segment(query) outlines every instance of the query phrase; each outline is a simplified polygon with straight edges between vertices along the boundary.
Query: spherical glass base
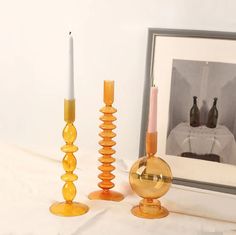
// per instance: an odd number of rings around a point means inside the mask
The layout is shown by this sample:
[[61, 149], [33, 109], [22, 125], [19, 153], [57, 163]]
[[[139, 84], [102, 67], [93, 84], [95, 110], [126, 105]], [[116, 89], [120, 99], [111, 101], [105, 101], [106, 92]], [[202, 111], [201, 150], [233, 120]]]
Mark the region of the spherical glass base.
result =
[[148, 157], [144, 157], [135, 162], [131, 168], [129, 176], [130, 185], [134, 192], [143, 198], [152, 199], [156, 199], [162, 197], [169, 189], [171, 185], [172, 181], [172, 175], [171, 170], [168, 164], [164, 160], [159, 157], [150, 156]]
[[124, 199], [124, 197], [121, 193], [111, 190], [98, 190], [100, 191], [96, 191], [89, 194], [88, 198], [91, 200], [103, 200], [116, 201], [120, 201]]
[[77, 202], [73, 202], [69, 203], [65, 202], [56, 202], [58, 203], [54, 203], [50, 208], [50, 212], [56, 215], [61, 216], [79, 216], [84, 214], [88, 212], [89, 208], [87, 205]]

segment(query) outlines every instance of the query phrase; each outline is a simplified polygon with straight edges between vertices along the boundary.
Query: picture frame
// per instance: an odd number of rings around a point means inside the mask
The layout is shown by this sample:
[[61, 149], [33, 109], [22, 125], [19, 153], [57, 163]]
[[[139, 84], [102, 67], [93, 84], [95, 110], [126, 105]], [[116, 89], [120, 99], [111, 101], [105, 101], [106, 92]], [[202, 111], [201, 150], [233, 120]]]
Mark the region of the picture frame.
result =
[[195, 159], [191, 159], [183, 157], [178, 157], [166, 154], [166, 144], [169, 116], [169, 106], [171, 90], [171, 79], [173, 59], [201, 61], [211, 61], [217, 63], [227, 63], [236, 64], [236, 33], [228, 32], [207, 31], [195, 30], [169, 29], [149, 28], [148, 33], [145, 79], [143, 96], [142, 117], [140, 137], [139, 156], [141, 157], [145, 155], [145, 138], [148, 120], [149, 102], [150, 87], [156, 83], [158, 90], [158, 130], [158, 154], [170, 164], [174, 176], [173, 183], [179, 185], [215, 191], [232, 194], [236, 194], [236, 166], [228, 164]]

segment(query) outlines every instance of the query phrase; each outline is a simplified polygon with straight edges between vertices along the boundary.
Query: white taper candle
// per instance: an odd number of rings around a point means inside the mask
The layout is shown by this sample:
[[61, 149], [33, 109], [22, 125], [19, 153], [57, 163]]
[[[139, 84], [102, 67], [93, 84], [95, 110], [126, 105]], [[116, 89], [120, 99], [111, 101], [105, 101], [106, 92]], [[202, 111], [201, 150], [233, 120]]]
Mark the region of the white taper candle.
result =
[[71, 32], [69, 32], [69, 59], [68, 64], [69, 62], [68, 71], [69, 69], [68, 73], [69, 71], [68, 77], [69, 75], [68, 84], [67, 96], [66, 99], [69, 100], [73, 100], [74, 98], [74, 66], [73, 49], [73, 38], [71, 34]]

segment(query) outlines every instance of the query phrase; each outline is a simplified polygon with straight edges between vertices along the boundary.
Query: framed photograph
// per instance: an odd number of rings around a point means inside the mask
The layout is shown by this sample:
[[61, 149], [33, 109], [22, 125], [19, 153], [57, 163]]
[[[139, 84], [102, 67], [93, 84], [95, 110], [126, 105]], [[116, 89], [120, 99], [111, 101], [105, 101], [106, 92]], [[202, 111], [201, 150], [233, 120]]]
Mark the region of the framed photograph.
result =
[[236, 33], [188, 30], [160, 29], [149, 29], [148, 38], [146, 74], [144, 90], [142, 120], [140, 140], [140, 157], [145, 154], [145, 135], [147, 127], [150, 87], [154, 85], [158, 87], [158, 154], [170, 164], [174, 178], [174, 184], [178, 184], [193, 187], [227, 193], [236, 194], [236, 71]]

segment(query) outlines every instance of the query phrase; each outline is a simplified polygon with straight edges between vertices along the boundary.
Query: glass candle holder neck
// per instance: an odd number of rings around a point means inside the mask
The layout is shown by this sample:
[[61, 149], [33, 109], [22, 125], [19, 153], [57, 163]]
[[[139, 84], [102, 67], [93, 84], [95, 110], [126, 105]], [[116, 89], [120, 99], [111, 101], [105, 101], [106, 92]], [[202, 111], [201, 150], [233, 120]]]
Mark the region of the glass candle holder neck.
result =
[[147, 157], [149, 157], [154, 156], [157, 152], [157, 132], [147, 132], [146, 135], [146, 153]]

